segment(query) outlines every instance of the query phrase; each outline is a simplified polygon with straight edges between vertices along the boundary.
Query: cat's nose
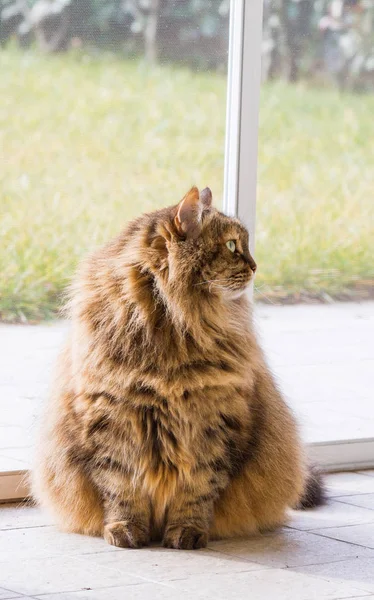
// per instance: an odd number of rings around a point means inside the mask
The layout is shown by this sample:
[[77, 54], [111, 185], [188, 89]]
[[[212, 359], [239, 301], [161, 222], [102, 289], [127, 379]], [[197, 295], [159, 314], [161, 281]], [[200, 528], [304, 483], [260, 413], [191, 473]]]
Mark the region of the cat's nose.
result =
[[248, 252], [244, 254], [243, 255], [245, 261], [249, 266], [253, 274], [255, 273], [257, 269], [257, 265], [253, 258], [249, 252]]
[[254, 260], [252, 256], [250, 254], [247, 259], [248, 264], [254, 275], [257, 269], [257, 265]]

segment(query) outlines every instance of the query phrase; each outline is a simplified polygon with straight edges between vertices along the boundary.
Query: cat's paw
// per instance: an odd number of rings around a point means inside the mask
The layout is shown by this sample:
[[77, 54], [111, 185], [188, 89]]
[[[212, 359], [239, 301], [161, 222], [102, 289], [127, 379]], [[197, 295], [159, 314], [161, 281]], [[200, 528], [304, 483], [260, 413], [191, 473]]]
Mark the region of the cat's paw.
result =
[[180, 527], [175, 527], [166, 531], [163, 541], [163, 546], [168, 548], [181, 549], [199, 549], [207, 546], [208, 538], [208, 533], [193, 526], [178, 526]]
[[145, 532], [143, 527], [134, 523], [122, 521], [107, 524], [104, 528], [104, 538], [109, 544], [123, 548], [140, 548], [143, 546], [149, 545], [149, 534]]

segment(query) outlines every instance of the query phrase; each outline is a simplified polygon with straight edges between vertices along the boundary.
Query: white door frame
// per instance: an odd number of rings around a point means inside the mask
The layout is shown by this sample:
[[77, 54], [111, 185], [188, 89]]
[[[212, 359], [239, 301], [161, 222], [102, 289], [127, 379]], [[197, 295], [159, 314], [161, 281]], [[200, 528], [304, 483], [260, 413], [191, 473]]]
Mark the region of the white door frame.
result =
[[[258, 141], [259, 99], [260, 97], [263, 0], [231, 0], [230, 9], [230, 32], [228, 74], [225, 162], [225, 177], [223, 209], [226, 214], [239, 217], [249, 230], [251, 250], [254, 251], [255, 233]], [[309, 444], [309, 454], [324, 470], [352, 470], [360, 468], [374, 468], [374, 438], [365, 438]]]
[[228, 67], [225, 164], [224, 209], [227, 214], [238, 216], [245, 224], [249, 231], [251, 248], [254, 249], [256, 205], [259, 100], [260, 95], [262, 24], [263, 4], [262, 0], [231, 0], [230, 9], [230, 39]]

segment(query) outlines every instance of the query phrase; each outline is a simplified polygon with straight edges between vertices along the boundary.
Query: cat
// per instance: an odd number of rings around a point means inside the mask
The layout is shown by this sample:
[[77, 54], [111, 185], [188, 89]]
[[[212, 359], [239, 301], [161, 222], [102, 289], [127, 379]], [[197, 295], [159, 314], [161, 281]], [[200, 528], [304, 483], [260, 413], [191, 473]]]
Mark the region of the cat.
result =
[[44, 417], [32, 483], [34, 498], [52, 511], [59, 526], [68, 531], [103, 536], [111, 545], [138, 548], [160, 539], [165, 547], [182, 549], [205, 548], [209, 539], [242, 536], [270, 530], [284, 524], [288, 507], [310, 507], [323, 502], [323, 487], [320, 475], [308, 466], [293, 416], [277, 388], [254, 333], [249, 305], [245, 292], [257, 268], [249, 251], [248, 233], [239, 220], [224, 215], [212, 206], [212, 195], [208, 187], [200, 193], [194, 186], [176, 206], [145, 214], [130, 223], [122, 234], [83, 262], [71, 289], [68, 310], [72, 324], [70, 337], [59, 361], [51, 400]]

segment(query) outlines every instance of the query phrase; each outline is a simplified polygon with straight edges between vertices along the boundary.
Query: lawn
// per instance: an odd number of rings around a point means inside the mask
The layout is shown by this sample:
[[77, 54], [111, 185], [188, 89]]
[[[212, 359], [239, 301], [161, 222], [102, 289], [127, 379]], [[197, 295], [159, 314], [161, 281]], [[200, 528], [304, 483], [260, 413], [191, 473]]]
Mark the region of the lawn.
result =
[[[0, 319], [7, 321], [37, 320], [55, 315], [61, 293], [81, 257], [119, 231], [126, 221], [142, 211], [177, 202], [191, 184], [211, 187], [219, 207], [222, 198], [226, 78], [216, 73], [193, 73], [187, 69], [164, 66], [149, 71], [143, 63], [106, 55], [92, 58], [81, 53], [53, 56], [10, 49], [0, 51], [0, 240]], [[263, 86], [261, 99], [256, 256], [259, 266], [256, 284], [260, 298], [336, 297], [354, 289], [367, 289], [374, 277], [371, 247], [374, 176], [374, 96], [342, 96], [331, 90], [314, 90], [304, 86], [290, 87], [280, 83]]]

